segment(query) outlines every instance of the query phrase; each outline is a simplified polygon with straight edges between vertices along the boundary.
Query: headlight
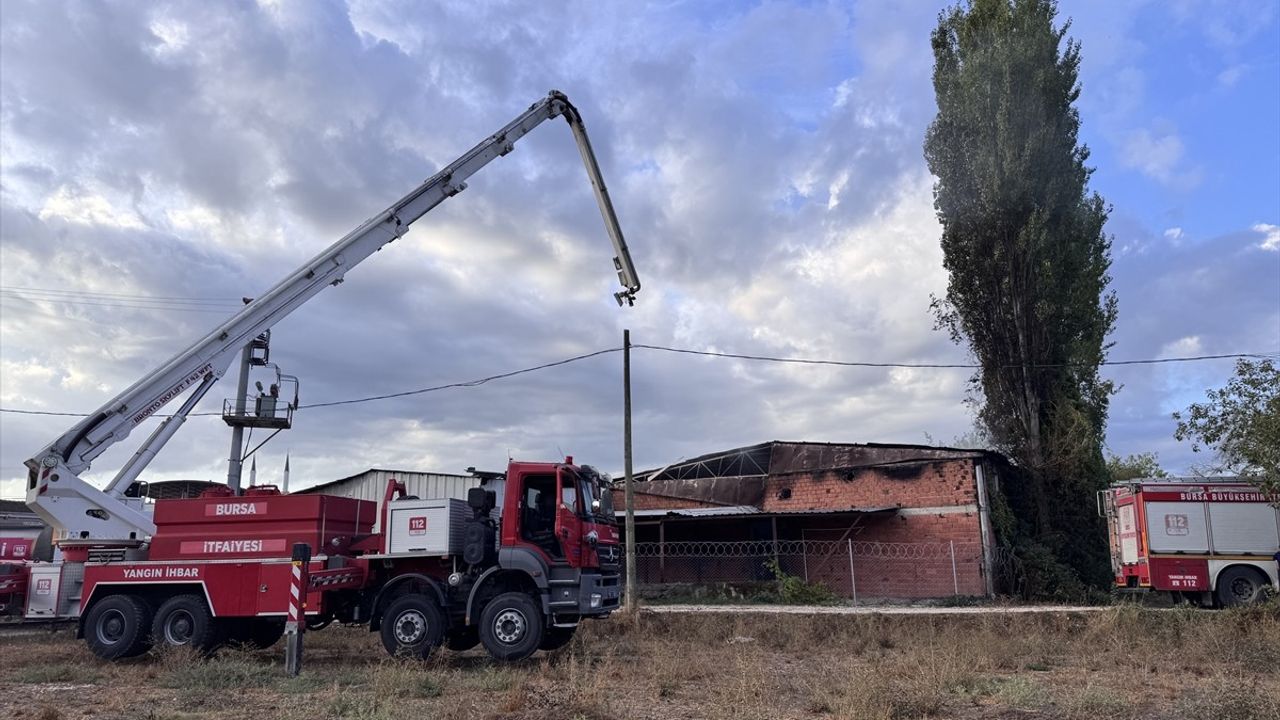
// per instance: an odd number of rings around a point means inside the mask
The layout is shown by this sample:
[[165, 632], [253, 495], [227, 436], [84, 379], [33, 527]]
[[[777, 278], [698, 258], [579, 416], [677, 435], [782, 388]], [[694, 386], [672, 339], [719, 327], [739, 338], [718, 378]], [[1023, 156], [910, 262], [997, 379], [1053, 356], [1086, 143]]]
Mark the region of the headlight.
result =
[[591, 593], [589, 597], [589, 604], [590, 608], [597, 608], [601, 607], [602, 601], [602, 595], [598, 593]]

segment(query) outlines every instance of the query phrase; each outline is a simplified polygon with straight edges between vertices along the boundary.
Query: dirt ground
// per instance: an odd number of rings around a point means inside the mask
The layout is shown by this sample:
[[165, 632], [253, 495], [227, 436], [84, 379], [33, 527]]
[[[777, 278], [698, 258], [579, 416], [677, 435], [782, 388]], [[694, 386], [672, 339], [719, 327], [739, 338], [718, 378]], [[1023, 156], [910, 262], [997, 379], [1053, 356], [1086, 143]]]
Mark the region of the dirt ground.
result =
[[493, 720], [759, 718], [887, 719], [932, 717], [1027, 719], [1178, 718], [1224, 720], [1280, 720], [1280, 606], [1221, 612], [1116, 608], [1087, 613], [955, 615], [891, 615], [650, 614], [586, 624], [568, 648], [512, 665], [495, 665], [479, 649], [461, 653], [442, 652], [426, 663], [387, 659], [374, 635], [357, 628], [331, 628], [308, 635], [304, 676], [290, 680], [282, 674], [283, 645], [264, 651], [225, 650], [209, 661], [170, 653], [115, 664], [100, 662], [66, 631], [0, 636], [0, 717], [27, 720], [68, 720], [87, 718], [302, 720], [306, 719], [483, 718]]

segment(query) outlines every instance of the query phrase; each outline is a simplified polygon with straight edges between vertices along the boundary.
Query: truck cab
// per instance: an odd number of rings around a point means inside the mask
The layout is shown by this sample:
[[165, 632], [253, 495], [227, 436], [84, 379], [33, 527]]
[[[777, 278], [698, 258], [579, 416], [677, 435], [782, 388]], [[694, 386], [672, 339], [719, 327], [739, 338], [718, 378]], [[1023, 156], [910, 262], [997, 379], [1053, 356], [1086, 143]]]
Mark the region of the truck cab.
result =
[[[569, 456], [561, 463], [511, 461], [504, 473], [474, 473], [483, 483], [470, 491], [462, 521], [463, 502], [388, 498], [382, 552], [367, 555], [372, 573], [382, 576], [379, 588], [367, 610], [371, 629], [381, 632], [384, 645], [390, 654], [426, 656], [442, 643], [458, 651], [481, 644], [497, 659], [512, 660], [567, 644], [582, 619], [605, 617], [619, 606], [621, 594], [619, 538], [606, 477], [589, 466], [577, 466]], [[405, 537], [439, 532], [438, 548], [425, 539], [414, 549]]]

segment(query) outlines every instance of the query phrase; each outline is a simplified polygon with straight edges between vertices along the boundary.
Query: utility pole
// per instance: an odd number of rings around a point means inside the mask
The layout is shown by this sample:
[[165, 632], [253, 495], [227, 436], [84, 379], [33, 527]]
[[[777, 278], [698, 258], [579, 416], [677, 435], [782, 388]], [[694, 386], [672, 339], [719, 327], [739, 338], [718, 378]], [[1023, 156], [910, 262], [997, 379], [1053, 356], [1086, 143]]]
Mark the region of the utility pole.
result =
[[626, 570], [625, 603], [627, 612], [634, 617], [638, 609], [636, 586], [637, 581], [636, 566], [636, 551], [634, 509], [634, 485], [632, 455], [632, 430], [630, 352], [631, 346], [629, 329], [624, 329], [623, 339], [624, 379], [624, 453], [625, 475], [625, 553]]
[[[244, 426], [237, 423], [232, 427], [232, 437], [227, 480], [227, 484], [235, 495], [240, 495], [242, 467], [243, 437]], [[243, 350], [235, 406], [235, 411], [238, 420], [246, 415], [249, 375], [252, 357], [252, 343], [245, 345]]]

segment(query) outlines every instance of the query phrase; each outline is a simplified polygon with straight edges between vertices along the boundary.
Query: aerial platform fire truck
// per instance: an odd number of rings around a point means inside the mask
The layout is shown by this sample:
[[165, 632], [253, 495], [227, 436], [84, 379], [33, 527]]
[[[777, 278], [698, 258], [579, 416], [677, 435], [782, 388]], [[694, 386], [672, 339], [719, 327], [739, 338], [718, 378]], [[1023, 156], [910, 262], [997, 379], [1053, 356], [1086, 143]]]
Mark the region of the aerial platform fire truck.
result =
[[1280, 571], [1276, 559], [1280, 549], [1280, 496], [1264, 494], [1257, 486], [1235, 480], [1191, 478], [1155, 478], [1120, 483], [1099, 493], [1099, 510], [1107, 519], [1115, 586], [1126, 591], [1162, 591], [1197, 605], [1224, 607], [1255, 602], [1265, 597], [1268, 588], [1280, 590]]
[[[403, 484], [391, 480], [382, 503], [315, 494], [288, 496], [269, 486], [238, 491], [239, 435], [233, 440], [231, 483], [199, 498], [146, 501], [138, 477], [239, 354], [242, 393], [224, 406], [224, 420], [235, 429], [289, 427], [298, 401], [278, 389], [291, 378], [278, 375], [271, 392], [248, 404], [243, 390], [250, 365], [265, 366], [270, 327], [388, 243], [400, 238], [417, 219], [466, 187], [465, 180], [546, 120], [563, 116], [573, 133], [614, 249], [614, 266], [623, 289], [614, 295], [619, 305], [631, 305], [640, 285], [580, 115], [564, 94], [553, 91], [517, 118], [288, 276], [198, 341], [91, 414], [29, 459], [27, 504], [54, 529], [54, 551], [47, 562], [10, 563], [0, 580], [25, 595], [24, 616], [30, 620], [77, 619], [79, 633], [98, 656], [111, 659], [138, 655], [154, 645], [187, 646], [207, 652], [228, 641], [268, 646], [280, 637], [290, 594], [291, 549], [303, 543], [311, 549], [305, 609], [308, 628], [335, 622], [367, 624], [392, 654], [426, 655], [442, 644], [461, 650], [480, 644], [497, 659], [517, 659], [567, 643], [580, 619], [606, 616], [619, 605], [618, 538], [605, 477], [569, 458], [555, 463], [511, 462], [503, 473], [480, 473], [466, 500], [406, 498]], [[95, 458], [185, 391], [187, 395], [102, 490], [80, 478]]]

